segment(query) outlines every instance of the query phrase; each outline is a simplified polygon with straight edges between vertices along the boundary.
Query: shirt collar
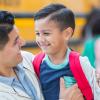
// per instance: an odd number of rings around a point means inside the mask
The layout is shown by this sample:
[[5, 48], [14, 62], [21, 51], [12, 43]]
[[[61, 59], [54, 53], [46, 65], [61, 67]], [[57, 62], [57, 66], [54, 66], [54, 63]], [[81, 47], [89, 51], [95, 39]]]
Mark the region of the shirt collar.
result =
[[69, 55], [71, 51], [68, 47], [66, 54], [66, 57], [64, 61], [62, 62], [64, 63], [58, 64], [56, 65], [52, 63], [49, 59], [48, 55], [45, 56], [44, 61], [46, 61], [46, 62], [49, 66], [50, 67], [53, 69], [58, 69], [58, 70], [63, 68], [68, 64], [69, 60]]
[[0, 82], [4, 83], [11, 86], [13, 82], [15, 79], [15, 77], [8, 77], [0, 76]]
[[[17, 77], [10, 77], [0, 76], [0, 82], [2, 82], [3, 83], [11, 86], [14, 81], [16, 78]], [[14, 67], [14, 70], [17, 72], [19, 72], [19, 70], [22, 72], [21, 68], [19, 66], [15, 66], [17, 67]], [[24, 77], [24, 76], [23, 75], [23, 77]]]

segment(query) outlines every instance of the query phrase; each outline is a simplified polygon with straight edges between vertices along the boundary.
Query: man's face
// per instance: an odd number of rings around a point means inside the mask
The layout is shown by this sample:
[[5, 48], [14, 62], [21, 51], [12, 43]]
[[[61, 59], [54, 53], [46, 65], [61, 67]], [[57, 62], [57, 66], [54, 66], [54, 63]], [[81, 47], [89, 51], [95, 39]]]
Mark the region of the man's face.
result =
[[55, 21], [49, 20], [47, 19], [49, 18], [43, 18], [45, 19], [40, 19], [35, 21], [35, 26], [36, 40], [41, 49], [46, 53], [50, 55], [54, 54], [52, 55], [59, 53], [65, 48], [66, 48], [66, 46], [65, 33], [62, 31], [60, 29]]
[[13, 30], [8, 34], [9, 40], [3, 49], [3, 50], [0, 51], [0, 57], [2, 57], [2, 64], [7, 67], [14, 67], [15, 66], [22, 61], [22, 57], [21, 52], [20, 50], [22, 45], [23, 45], [23, 42], [20, 38], [18, 34], [19, 34], [19, 32], [16, 26], [14, 26]]

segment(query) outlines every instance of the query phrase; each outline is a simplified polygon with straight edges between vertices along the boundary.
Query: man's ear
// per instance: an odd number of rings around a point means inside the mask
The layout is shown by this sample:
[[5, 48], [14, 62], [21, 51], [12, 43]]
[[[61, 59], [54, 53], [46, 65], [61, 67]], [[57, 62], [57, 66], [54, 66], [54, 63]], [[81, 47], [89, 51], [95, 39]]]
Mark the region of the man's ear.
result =
[[70, 41], [68, 40], [72, 37], [73, 31], [74, 30], [70, 27], [69, 27], [64, 30], [65, 38], [66, 41]]

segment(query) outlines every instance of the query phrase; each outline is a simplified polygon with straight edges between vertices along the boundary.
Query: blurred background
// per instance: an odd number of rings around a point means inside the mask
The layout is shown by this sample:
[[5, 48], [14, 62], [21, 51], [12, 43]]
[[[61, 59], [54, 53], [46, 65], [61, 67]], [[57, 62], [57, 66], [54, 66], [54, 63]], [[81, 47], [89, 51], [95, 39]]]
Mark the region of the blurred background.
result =
[[71, 47], [73, 49], [80, 52], [80, 54], [83, 50], [83, 46], [87, 35], [85, 35], [84, 28], [87, 23], [87, 19], [89, 19], [88, 15], [89, 16], [93, 10], [98, 9], [100, 8], [100, 0], [0, 0], [0, 10], [5, 10], [10, 11], [15, 14], [15, 19], [17, 27], [20, 29], [20, 34], [25, 41], [26, 41], [26, 45], [22, 48], [35, 54], [39, 52], [40, 50], [36, 44], [35, 41], [34, 26], [34, 22], [33, 17], [34, 13], [40, 9], [41, 8], [48, 4], [53, 3], [61, 3], [65, 5], [72, 10], [75, 14], [76, 27], [74, 35], [69, 43], [69, 44]]

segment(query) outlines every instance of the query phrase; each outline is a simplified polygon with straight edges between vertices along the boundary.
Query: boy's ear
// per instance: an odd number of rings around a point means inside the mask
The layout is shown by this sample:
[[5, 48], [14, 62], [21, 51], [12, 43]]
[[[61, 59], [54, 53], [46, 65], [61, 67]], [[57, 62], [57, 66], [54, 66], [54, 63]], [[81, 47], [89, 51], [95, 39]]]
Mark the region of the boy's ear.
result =
[[73, 31], [74, 30], [70, 27], [69, 27], [64, 30], [65, 34], [65, 37], [66, 41], [70, 41], [68, 40], [72, 37]]

